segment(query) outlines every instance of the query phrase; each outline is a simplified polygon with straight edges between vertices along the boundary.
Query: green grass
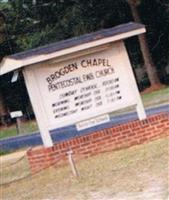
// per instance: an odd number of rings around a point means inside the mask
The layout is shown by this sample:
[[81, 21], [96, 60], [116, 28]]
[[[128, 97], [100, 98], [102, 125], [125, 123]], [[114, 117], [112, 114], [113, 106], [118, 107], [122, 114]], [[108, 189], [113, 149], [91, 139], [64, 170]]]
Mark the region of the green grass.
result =
[[[38, 131], [38, 127], [36, 121], [34, 120], [30, 121], [24, 122], [21, 123], [21, 134], [26, 134], [31, 133], [37, 131]], [[16, 136], [17, 134], [17, 132], [16, 125], [11, 125], [13, 126], [1, 128], [0, 133], [0, 139], [9, 137]]]
[[0, 156], [6, 155], [12, 153], [9, 149], [9, 152], [8, 150], [4, 150], [0, 149]]
[[[141, 95], [143, 102], [143, 103], [146, 108], [151, 107], [153, 107], [164, 104], [168, 104], [169, 102], [169, 86], [158, 91], [153, 92], [146, 94]], [[38, 127], [36, 122], [34, 121], [27, 121], [29, 122], [22, 123], [22, 130], [21, 134], [28, 134], [38, 130]], [[1, 127], [0, 135], [0, 139], [9, 137], [14, 136], [18, 135], [17, 134], [16, 126], [10, 126], [12, 127], [2, 128]], [[132, 108], [128, 108], [114, 112], [111, 114], [114, 115], [130, 112], [135, 110], [133, 107]]]
[[[156, 107], [161, 105], [165, 105], [169, 104], [169, 87], [166, 87], [160, 90], [145, 94], [141, 94], [141, 99], [142, 97], [143, 104], [145, 108], [151, 108]], [[135, 111], [135, 107], [133, 106], [129, 107], [128, 107], [124, 109], [116, 111], [110, 114], [112, 116], [113, 116], [125, 113], [125, 114], [130, 112], [134, 112]]]
[[153, 107], [157, 105], [165, 104], [169, 104], [169, 87], [168, 87], [161, 89], [162, 90], [152, 92], [147, 94], [143, 94], [142, 97], [143, 103], [145, 107]]
[[3, 128], [0, 133], [0, 139], [7, 137], [15, 136], [17, 133], [15, 128], [14, 127], [14, 126], [7, 128]]

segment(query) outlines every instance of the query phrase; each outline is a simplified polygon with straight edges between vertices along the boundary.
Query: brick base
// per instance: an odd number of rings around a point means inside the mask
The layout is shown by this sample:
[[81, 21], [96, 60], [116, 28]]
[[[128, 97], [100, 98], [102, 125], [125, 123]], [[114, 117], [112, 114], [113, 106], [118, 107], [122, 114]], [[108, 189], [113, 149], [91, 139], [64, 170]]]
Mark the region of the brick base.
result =
[[47, 148], [40, 146], [32, 149], [27, 152], [27, 156], [29, 161], [32, 173], [35, 173], [41, 170], [49, 167], [53, 165], [58, 166], [62, 165], [68, 162], [67, 155], [67, 151], [72, 150], [74, 155], [75, 159], [80, 159], [95, 155], [101, 153], [107, 152], [124, 148], [130, 147], [134, 145], [140, 144], [157, 139], [163, 137], [169, 136], [169, 116], [165, 113], [149, 116], [146, 120], [141, 121], [137, 120], [109, 128], [99, 131], [88, 134], [84, 136], [76, 137], [72, 139], [55, 144], [53, 147]]

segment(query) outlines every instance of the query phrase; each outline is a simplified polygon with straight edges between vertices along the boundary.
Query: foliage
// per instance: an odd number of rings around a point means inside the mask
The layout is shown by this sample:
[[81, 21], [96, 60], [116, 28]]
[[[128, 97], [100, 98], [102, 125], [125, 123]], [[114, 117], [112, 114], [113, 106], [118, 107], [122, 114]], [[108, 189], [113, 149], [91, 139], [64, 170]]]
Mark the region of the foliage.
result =
[[[6, 20], [7, 28], [9, 31], [9, 38], [10, 42], [14, 42], [13, 47], [15, 52], [24, 50], [28, 49], [42, 45], [55, 41], [79, 35], [97, 30], [101, 28], [108, 27], [120, 24], [128, 21], [126, 15], [129, 16], [127, 11], [125, 15], [126, 6], [121, 0], [119, 5], [116, 0], [114, 4], [111, 0], [106, 1], [100, 0], [99, 3], [95, 0], [89, 0], [87, 4], [85, 0], [71, 0], [65, 1], [61, 0], [56, 2], [52, 1], [45, 0], [37, 1], [35, 5], [31, 1], [25, 0], [10, 0], [5, 4], [10, 5], [8, 9], [4, 9], [0, 8], [6, 15]], [[121, 9], [118, 9], [120, 5]]]
[[[111, 1], [111, 0], [104, 1], [88, 0], [87, 2], [84, 0], [60, 0], [56, 1], [46, 0], [10, 0], [5, 3], [1, 0], [0, 7], [0, 11], [5, 13], [6, 19], [7, 29], [9, 33], [9, 41], [13, 49], [12, 53], [29, 49], [56, 41], [76, 36], [103, 28], [111, 27], [125, 22], [132, 21], [132, 16], [126, 0]], [[139, 1], [139, 10], [141, 18], [147, 27], [148, 33], [147, 33], [150, 49], [156, 64], [160, 69], [165, 66], [168, 61], [168, 57], [167, 53], [169, 50], [169, 40], [168, 36], [169, 28], [169, 8], [167, 1], [153, 0], [148, 1], [144, 0], [141, 1], [129, 0], [138, 3]], [[137, 65], [140, 61], [140, 53], [138, 50], [134, 50], [136, 55]], [[135, 41], [136, 49], [138, 49], [138, 43]], [[159, 56], [159, 50], [161, 53]]]

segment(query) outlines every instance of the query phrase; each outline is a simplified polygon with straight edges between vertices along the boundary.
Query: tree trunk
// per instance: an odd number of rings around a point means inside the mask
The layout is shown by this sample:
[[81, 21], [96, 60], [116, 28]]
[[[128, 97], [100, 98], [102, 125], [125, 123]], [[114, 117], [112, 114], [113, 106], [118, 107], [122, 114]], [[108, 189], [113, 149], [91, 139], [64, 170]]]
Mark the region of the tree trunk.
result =
[[[157, 74], [156, 68], [152, 59], [149, 49], [145, 34], [141, 34], [140, 36], [139, 34], [139, 40], [140, 46], [144, 61], [145, 68], [147, 72], [151, 86], [158, 85], [160, 85], [161, 84], [159, 78]], [[129, 5], [131, 9], [132, 14], [135, 21], [135, 22], [142, 23], [140, 17], [138, 13], [137, 6], [131, 1], [133, 0], [128, 0]]]
[[1, 44], [6, 40], [4, 30], [4, 20], [2, 16], [1, 17], [1, 12], [0, 15], [0, 44]]
[[7, 116], [7, 111], [6, 106], [4, 102], [4, 99], [1, 92], [0, 93], [0, 120], [3, 125], [6, 125], [5, 118], [6, 114]]

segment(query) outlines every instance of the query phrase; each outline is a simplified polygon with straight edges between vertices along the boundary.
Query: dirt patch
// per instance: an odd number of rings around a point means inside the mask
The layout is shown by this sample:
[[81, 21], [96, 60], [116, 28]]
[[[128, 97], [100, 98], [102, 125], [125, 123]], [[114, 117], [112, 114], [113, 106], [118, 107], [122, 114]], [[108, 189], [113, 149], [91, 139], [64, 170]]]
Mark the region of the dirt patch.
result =
[[0, 158], [1, 164], [9, 162], [9, 163], [13, 163], [18, 161], [19, 160], [24, 156], [25, 156], [28, 149], [27, 150], [23, 150], [15, 152], [16, 153], [12, 153], [5, 155], [1, 156]]
[[166, 85], [160, 84], [156, 84], [147, 88], [143, 91], [142, 90], [141, 94], [145, 94], [149, 93], [163, 89], [167, 86]]

